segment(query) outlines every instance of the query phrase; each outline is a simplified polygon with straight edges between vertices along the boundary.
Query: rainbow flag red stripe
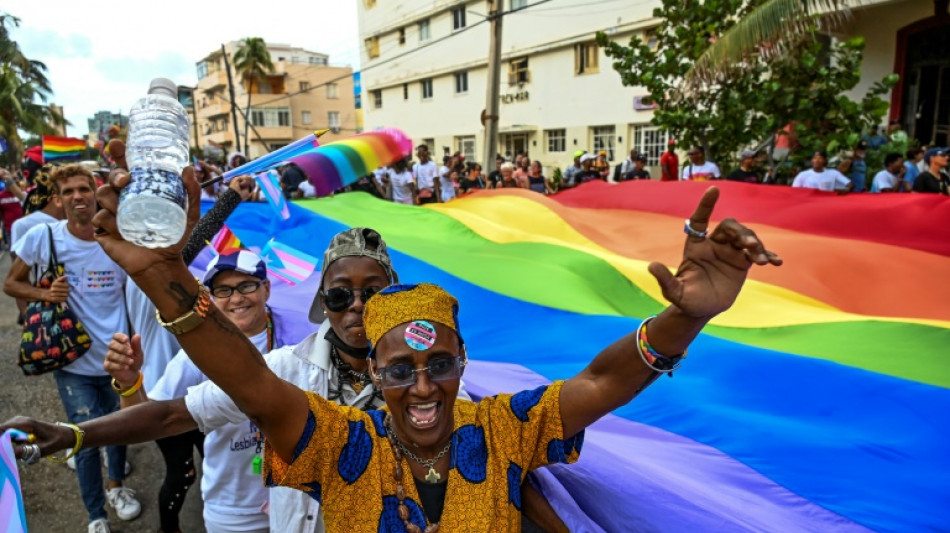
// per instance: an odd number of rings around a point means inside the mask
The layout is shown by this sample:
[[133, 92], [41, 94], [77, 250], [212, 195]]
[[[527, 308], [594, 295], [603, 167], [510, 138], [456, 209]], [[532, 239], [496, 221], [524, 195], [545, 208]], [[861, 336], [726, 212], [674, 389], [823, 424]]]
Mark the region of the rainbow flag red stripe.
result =
[[80, 159], [86, 147], [86, 142], [82, 139], [52, 136], [43, 136], [42, 140], [44, 161], [49, 162], [58, 160], [73, 159]]
[[219, 232], [210, 243], [212, 247], [218, 254], [225, 255], [229, 254], [233, 252], [240, 251], [243, 247], [241, 242], [227, 226], [223, 226]]

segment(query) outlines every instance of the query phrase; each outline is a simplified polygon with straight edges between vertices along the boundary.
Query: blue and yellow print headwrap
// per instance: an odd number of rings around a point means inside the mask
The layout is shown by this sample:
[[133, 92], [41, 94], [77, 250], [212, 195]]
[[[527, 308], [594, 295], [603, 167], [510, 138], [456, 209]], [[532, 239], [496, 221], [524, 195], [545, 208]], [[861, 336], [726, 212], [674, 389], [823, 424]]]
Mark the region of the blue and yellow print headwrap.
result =
[[[461, 336], [458, 320], [458, 301], [453, 296], [437, 285], [425, 283], [415, 285], [405, 284], [393, 285], [385, 288], [375, 295], [365, 304], [363, 316], [365, 330], [371, 349], [377, 344], [383, 335], [400, 324], [416, 321], [426, 321], [440, 323], [454, 330], [461, 340]], [[373, 350], [370, 355], [375, 355]]]

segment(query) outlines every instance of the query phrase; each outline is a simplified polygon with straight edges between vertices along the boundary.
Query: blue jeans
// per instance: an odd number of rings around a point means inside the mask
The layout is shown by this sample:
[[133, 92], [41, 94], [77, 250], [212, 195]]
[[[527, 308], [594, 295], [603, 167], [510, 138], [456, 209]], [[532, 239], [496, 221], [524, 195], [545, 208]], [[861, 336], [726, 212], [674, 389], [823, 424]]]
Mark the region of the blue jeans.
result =
[[[107, 376], [88, 376], [57, 370], [54, 374], [65, 411], [70, 422], [77, 424], [120, 410], [119, 396], [111, 389], [111, 378]], [[105, 506], [105, 493], [103, 485], [101, 457], [98, 448], [84, 448], [75, 455], [76, 468], [81, 494], [90, 521], [107, 517]], [[120, 481], [125, 479], [126, 446], [106, 446], [109, 480]]]

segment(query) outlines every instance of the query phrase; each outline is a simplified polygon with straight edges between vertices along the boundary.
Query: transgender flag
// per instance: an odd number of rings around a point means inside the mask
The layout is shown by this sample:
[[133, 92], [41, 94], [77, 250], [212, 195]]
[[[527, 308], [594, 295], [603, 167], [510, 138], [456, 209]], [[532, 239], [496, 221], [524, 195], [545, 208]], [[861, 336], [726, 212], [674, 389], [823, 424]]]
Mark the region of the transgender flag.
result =
[[259, 254], [267, 266], [268, 274], [276, 277], [292, 286], [303, 282], [312, 274], [319, 263], [318, 259], [303, 252], [274, 240], [270, 240]]
[[280, 176], [276, 170], [271, 170], [256, 175], [255, 180], [258, 184], [263, 195], [268, 202], [282, 219], [285, 220], [289, 218], [290, 214], [286, 199], [283, 194], [280, 184]]
[[10, 533], [23, 533], [27, 531], [25, 515], [16, 460], [12, 447], [11, 438], [13, 430], [9, 430], [0, 437], [0, 530]]

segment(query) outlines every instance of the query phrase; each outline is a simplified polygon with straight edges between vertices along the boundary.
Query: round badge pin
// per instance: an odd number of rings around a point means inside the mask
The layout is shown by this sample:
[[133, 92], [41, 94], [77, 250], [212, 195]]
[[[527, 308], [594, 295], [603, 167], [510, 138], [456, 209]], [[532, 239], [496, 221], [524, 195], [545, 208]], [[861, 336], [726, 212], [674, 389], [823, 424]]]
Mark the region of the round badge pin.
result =
[[408, 346], [413, 349], [419, 351], [424, 351], [432, 347], [436, 341], [437, 335], [436, 331], [432, 324], [426, 321], [420, 320], [410, 322], [405, 331], [404, 338]]

